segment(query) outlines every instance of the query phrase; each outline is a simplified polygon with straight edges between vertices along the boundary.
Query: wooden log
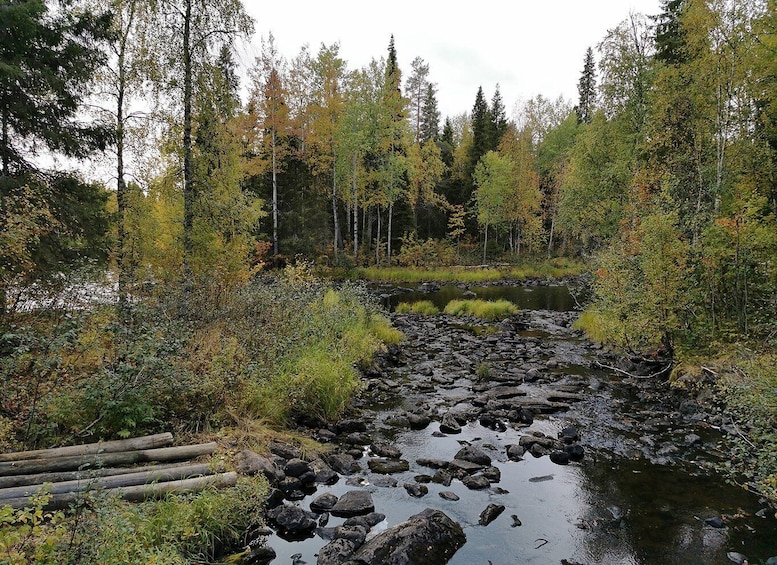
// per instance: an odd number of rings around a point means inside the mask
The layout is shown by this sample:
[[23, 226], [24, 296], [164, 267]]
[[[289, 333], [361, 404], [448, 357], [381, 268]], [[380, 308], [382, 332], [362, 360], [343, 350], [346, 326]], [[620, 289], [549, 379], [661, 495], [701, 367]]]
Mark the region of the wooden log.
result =
[[166, 432], [158, 434], [127, 439], [56, 448], [17, 452], [5, 453], [0, 454], [0, 462], [16, 461], [34, 459], [43, 459], [127, 451], [132, 451], [165, 447], [173, 443], [172, 433]]
[[[226, 488], [234, 486], [237, 480], [237, 473], [229, 472], [215, 475], [141, 485], [115, 488], [102, 491], [109, 496], [116, 495], [128, 501], [139, 502], [173, 493], [178, 494], [185, 494], [197, 492], [210, 488]], [[85, 496], [85, 492], [66, 492], [68, 493], [53, 494], [44, 508], [53, 510], [64, 509], [78, 502]], [[0, 506], [10, 506], [14, 508], [21, 508], [29, 503], [28, 496], [1, 500]]]
[[85, 477], [74, 480], [55, 483], [44, 483], [0, 489], [0, 505], [6, 499], [32, 496], [46, 486], [48, 492], [55, 494], [100, 489], [104, 489], [147, 484], [157, 482], [163, 482], [214, 474], [209, 464], [195, 464], [160, 470], [152, 470], [136, 469], [136, 472], [104, 477]]
[[55, 459], [38, 459], [4, 462], [0, 462], [0, 476], [66, 471], [112, 466], [129, 465], [151, 461], [160, 462], [180, 461], [192, 459], [196, 457], [213, 453], [218, 445], [214, 441], [210, 443], [142, 450], [111, 453], [92, 454], [80, 456], [63, 457]]
[[55, 483], [76, 480], [86, 480], [101, 477], [112, 476], [137, 472], [142, 471], [158, 471], [172, 469], [183, 466], [188, 465], [188, 462], [167, 464], [129, 467], [109, 468], [97, 468], [78, 471], [68, 471], [6, 476], [0, 477], [0, 489], [39, 484], [46, 483]]

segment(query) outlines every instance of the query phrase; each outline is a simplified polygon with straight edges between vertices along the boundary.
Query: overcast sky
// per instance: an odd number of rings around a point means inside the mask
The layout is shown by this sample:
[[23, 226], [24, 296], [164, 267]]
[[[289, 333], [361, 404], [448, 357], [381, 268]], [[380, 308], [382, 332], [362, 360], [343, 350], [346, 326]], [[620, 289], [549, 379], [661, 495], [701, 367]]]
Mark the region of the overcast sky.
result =
[[260, 39], [272, 32], [279, 50], [290, 60], [306, 43], [315, 55], [321, 43], [339, 43], [341, 56], [353, 70], [386, 55], [392, 33], [404, 81], [410, 75], [412, 59], [421, 56], [430, 67], [430, 81], [437, 83], [439, 107], [443, 117], [471, 111], [478, 86], [482, 86], [489, 103], [498, 82], [508, 114], [512, 115], [515, 104], [539, 94], [552, 99], [561, 95], [576, 104], [577, 86], [587, 46], [595, 48], [607, 31], [628, 17], [630, 11], [651, 15], [660, 12], [660, 0], [531, 0], [456, 2], [432, 0], [396, 0], [385, 2], [346, 0], [293, 0], [272, 2], [245, 0], [246, 9], [255, 20], [256, 30], [253, 45], [245, 55], [244, 64], [251, 65], [259, 51]]

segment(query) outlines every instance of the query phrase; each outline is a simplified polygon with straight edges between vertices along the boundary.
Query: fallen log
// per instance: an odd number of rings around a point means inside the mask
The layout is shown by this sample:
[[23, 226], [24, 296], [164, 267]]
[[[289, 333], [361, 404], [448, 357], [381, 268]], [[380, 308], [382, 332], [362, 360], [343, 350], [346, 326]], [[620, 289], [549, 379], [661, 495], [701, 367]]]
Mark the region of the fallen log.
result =
[[48, 483], [54, 483], [77, 480], [82, 480], [133, 473], [141, 471], [159, 471], [178, 468], [189, 464], [187, 461], [173, 464], [149, 465], [140, 467], [96, 468], [80, 470], [4, 476], [0, 476], [0, 489]]
[[0, 453], [0, 462], [18, 461], [22, 460], [55, 458], [117, 452], [142, 450], [165, 447], [173, 443], [173, 437], [170, 432], [127, 439], [56, 448], [6, 453]]
[[213, 453], [218, 445], [214, 441], [210, 443], [122, 452], [93, 454], [78, 456], [63, 457], [55, 459], [36, 459], [4, 462], [0, 462], [0, 476], [66, 471], [110, 466], [129, 465], [147, 462], [164, 462], [190, 460], [196, 457]]
[[[108, 496], [118, 496], [127, 501], [139, 502], [153, 498], [157, 498], [169, 494], [185, 494], [198, 492], [210, 488], [226, 488], [234, 486], [237, 480], [237, 473], [229, 472], [214, 475], [134, 486], [119, 487], [102, 491]], [[68, 493], [52, 494], [44, 508], [51, 510], [65, 509], [83, 499], [87, 493], [83, 492], [66, 492]], [[27, 496], [0, 500], [0, 506], [10, 506], [17, 509], [25, 506], [30, 503]]]
[[55, 494], [140, 485], [158, 482], [164, 482], [214, 474], [209, 464], [196, 464], [158, 470], [146, 470], [140, 469], [130, 473], [104, 477], [85, 477], [74, 480], [55, 483], [44, 483], [0, 489], [0, 505], [6, 499], [29, 497], [46, 487], [47, 492]]

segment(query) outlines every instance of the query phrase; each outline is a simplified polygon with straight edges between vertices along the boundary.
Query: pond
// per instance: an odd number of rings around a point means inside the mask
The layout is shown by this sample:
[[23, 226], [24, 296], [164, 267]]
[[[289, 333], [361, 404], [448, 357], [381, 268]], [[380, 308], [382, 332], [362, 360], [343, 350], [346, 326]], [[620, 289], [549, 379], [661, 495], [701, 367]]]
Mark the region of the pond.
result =
[[[574, 299], [565, 287], [508, 288], [495, 286], [471, 289], [481, 298], [508, 298], [527, 310], [513, 322], [513, 331], [503, 322], [498, 333], [481, 332], [446, 316], [392, 315], [394, 323], [406, 333], [401, 362], [368, 379], [361, 412], [373, 442], [385, 442], [398, 449], [410, 470], [386, 476], [369, 471], [366, 461], [374, 455], [366, 444], [360, 448], [360, 471], [295, 502], [307, 510], [312, 499], [326, 492], [339, 496], [353, 489], [369, 490], [378, 511], [387, 517], [370, 532], [372, 536], [427, 508], [439, 509], [461, 525], [468, 540], [449, 560], [452, 565], [535, 563], [646, 565], [725, 565], [747, 556], [750, 564], [763, 563], [777, 554], [777, 521], [758, 497], [728, 483], [713, 470], [726, 456], [718, 449], [722, 434], [700, 412], [682, 413], [661, 390], [643, 381], [627, 383], [622, 377], [597, 368], [592, 361], [600, 350], [571, 329]], [[424, 465], [424, 458], [450, 462], [463, 445], [473, 445], [490, 456], [496, 477], [487, 488], [474, 490], [455, 477], [448, 485], [430, 480], [436, 471]], [[532, 434], [555, 438], [569, 425], [578, 429], [585, 455], [581, 461], [559, 466], [544, 454], [526, 454], [518, 461], [507, 456], [507, 447]], [[517, 400], [539, 408], [531, 425], [517, 424], [496, 410], [507, 426], [487, 426], [482, 398], [498, 387], [512, 387]], [[315, 563], [326, 536], [320, 533], [296, 542], [273, 535], [267, 542], [278, 554], [276, 563]], [[405, 292], [389, 300], [430, 299], [440, 306], [465, 292], [454, 286], [430, 293]], [[410, 429], [401, 423], [408, 413], [429, 413], [432, 423], [423, 429]], [[460, 433], [440, 433], [440, 422], [449, 414], [463, 415]], [[480, 525], [480, 514], [489, 504], [504, 505], [504, 511], [488, 526]], [[403, 485], [424, 485], [429, 492], [419, 498], [410, 495]], [[327, 526], [336, 526], [344, 520], [332, 517]], [[458, 500], [443, 499], [442, 493], [453, 493]]]

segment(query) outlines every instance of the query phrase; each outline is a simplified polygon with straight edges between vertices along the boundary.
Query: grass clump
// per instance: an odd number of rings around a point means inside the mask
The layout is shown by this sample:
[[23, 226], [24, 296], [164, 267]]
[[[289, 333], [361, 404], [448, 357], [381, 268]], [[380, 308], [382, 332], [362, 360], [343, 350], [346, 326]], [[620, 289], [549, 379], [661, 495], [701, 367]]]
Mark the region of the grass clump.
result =
[[428, 300], [420, 300], [422, 301], [410, 302], [403, 302], [397, 305], [395, 309], [396, 313], [409, 313], [429, 316], [439, 314], [440, 310], [434, 303]]
[[493, 268], [440, 268], [430, 269], [407, 267], [367, 267], [353, 270], [355, 278], [373, 281], [396, 283], [420, 283], [429, 281], [455, 283], [480, 283], [497, 281], [504, 278], [504, 274], [501, 270]]
[[492, 321], [504, 318], [508, 316], [518, 314], [519, 310], [517, 306], [511, 302], [502, 299], [494, 301], [488, 301], [477, 299], [471, 300], [453, 300], [449, 302], [444, 311], [447, 314], [457, 316], [471, 315], [487, 321]]

